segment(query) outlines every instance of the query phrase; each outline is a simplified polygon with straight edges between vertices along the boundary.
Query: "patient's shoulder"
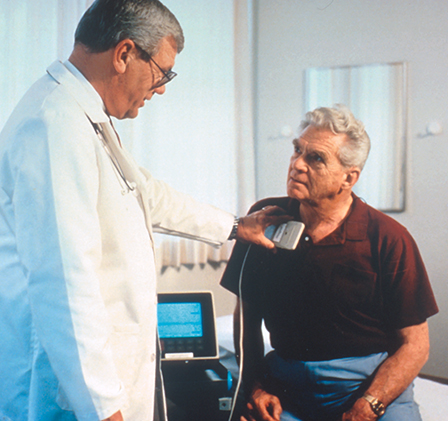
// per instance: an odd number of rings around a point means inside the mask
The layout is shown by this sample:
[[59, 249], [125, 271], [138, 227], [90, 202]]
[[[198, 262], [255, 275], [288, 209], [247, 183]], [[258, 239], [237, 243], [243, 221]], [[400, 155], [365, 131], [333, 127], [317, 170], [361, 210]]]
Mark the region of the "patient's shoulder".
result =
[[261, 209], [267, 206], [278, 206], [285, 210], [288, 214], [294, 209], [298, 208], [299, 202], [294, 199], [285, 196], [283, 197], [276, 197], [264, 198], [257, 202], [250, 208], [249, 213], [252, 213]]

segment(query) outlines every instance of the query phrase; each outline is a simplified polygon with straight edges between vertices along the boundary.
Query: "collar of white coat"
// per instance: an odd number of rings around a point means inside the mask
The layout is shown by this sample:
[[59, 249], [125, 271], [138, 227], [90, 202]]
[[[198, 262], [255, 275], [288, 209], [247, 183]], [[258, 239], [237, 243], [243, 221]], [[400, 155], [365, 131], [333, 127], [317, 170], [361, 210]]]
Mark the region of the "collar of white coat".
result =
[[61, 85], [70, 92], [73, 97], [78, 103], [93, 123], [104, 123], [109, 121], [109, 117], [106, 112], [103, 100], [98, 93], [90, 83], [74, 65], [68, 61], [64, 62], [56, 61], [47, 68], [47, 73]]

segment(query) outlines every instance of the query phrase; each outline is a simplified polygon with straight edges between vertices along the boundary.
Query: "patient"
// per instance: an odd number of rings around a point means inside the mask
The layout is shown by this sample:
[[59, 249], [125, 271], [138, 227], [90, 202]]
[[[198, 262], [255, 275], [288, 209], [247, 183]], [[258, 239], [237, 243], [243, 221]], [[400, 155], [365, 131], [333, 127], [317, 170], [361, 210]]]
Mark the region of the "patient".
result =
[[[370, 141], [363, 125], [343, 105], [332, 108], [320, 108], [308, 113], [301, 125], [301, 134], [293, 143], [294, 150], [290, 162], [287, 180], [287, 197], [264, 199], [254, 205], [249, 212], [273, 205], [281, 206], [298, 221], [303, 221], [306, 227], [296, 251], [278, 249], [275, 254], [260, 247], [237, 243], [221, 282], [224, 287], [239, 295], [239, 277], [243, 266], [241, 297], [244, 317], [243, 356], [244, 389], [248, 399], [247, 412], [242, 420], [360, 421], [381, 419], [382, 421], [421, 420], [418, 408], [413, 399], [413, 381], [426, 361], [429, 351], [427, 319], [438, 311], [425, 268], [415, 242], [407, 230], [393, 219], [367, 205], [352, 192], [369, 153]], [[274, 350], [265, 357], [261, 329], [262, 319], [266, 324]], [[235, 330], [239, 330], [239, 305], [235, 310]]]

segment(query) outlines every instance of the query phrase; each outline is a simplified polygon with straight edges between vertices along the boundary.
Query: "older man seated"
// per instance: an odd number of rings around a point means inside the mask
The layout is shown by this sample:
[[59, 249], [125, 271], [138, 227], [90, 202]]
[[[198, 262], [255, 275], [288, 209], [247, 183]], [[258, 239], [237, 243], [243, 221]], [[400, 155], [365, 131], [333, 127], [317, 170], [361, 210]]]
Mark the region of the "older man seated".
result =
[[[301, 420], [305, 421], [352, 420], [412, 421], [421, 419], [413, 397], [413, 380], [427, 360], [429, 347], [427, 319], [438, 311], [425, 268], [415, 242], [407, 230], [393, 219], [369, 206], [352, 192], [369, 153], [370, 141], [363, 125], [343, 105], [332, 108], [320, 108], [308, 113], [301, 125], [302, 133], [294, 141], [287, 181], [287, 197], [264, 199], [254, 205], [249, 212], [273, 205], [280, 206], [297, 221], [301, 221], [307, 226], [296, 250], [278, 250], [277, 254], [259, 247], [237, 243], [222, 279], [222, 285], [240, 297], [244, 323], [243, 347], [244, 375], [244, 389], [248, 398], [247, 412], [241, 420]], [[264, 357], [261, 323], [263, 319], [269, 332], [273, 351]], [[238, 303], [235, 313], [235, 328], [239, 331], [240, 307]]]

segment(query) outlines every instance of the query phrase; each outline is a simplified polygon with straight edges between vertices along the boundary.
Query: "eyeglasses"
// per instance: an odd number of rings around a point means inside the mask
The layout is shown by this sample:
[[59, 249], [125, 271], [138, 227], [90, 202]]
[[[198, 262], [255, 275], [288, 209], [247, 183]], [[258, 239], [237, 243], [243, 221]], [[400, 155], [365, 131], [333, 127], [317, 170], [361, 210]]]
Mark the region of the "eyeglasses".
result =
[[173, 78], [177, 76], [177, 73], [171, 70], [169, 70], [165, 72], [155, 61], [151, 56], [150, 59], [163, 74], [163, 77], [157, 82], [153, 85], [152, 89], [155, 89], [160, 87], [171, 81]]
[[162, 72], [163, 76], [154, 84], [153, 85], [151, 89], [156, 89], [166, 84], [172, 80], [173, 78], [177, 76], [177, 73], [171, 70], [165, 71], [159, 66], [151, 56], [151, 55], [144, 50], [144, 49], [134, 42], [134, 43], [136, 47], [140, 52], [143, 60], [147, 62], [151, 61], [154, 65], [155, 64], [158, 69]]

